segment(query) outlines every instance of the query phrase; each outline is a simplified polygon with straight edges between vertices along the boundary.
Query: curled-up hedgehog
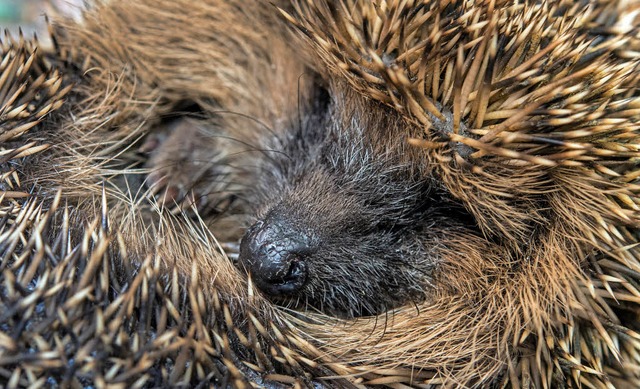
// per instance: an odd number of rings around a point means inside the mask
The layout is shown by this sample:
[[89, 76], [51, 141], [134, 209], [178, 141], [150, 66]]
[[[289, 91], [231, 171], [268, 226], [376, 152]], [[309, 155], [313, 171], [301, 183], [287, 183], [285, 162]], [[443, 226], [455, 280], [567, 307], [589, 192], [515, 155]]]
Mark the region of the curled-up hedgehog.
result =
[[23, 37], [6, 38], [0, 70], [2, 198], [0, 241], [0, 377], [10, 388], [34, 385], [147, 387], [209, 385], [213, 386], [468, 387], [640, 387], [640, 250], [638, 246], [640, 175], [640, 7], [625, 1], [388, 1], [332, 0], [263, 1], [111, 0], [90, 5], [80, 21], [53, 20], [51, 50]]

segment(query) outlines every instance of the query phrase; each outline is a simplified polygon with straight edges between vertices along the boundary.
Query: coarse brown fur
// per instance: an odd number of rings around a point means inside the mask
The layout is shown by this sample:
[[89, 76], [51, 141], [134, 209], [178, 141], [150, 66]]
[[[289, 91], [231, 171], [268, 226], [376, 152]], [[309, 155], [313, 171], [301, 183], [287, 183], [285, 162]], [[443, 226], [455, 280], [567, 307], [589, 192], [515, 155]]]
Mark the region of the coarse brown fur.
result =
[[[221, 1], [110, 1], [86, 12], [82, 23], [65, 22], [55, 27], [56, 50], [32, 52], [36, 44], [22, 40], [4, 44], [2, 139], [3, 144], [2, 307], [0, 318], [0, 374], [10, 386], [26, 386], [48, 376], [76, 385], [115, 383], [123, 385], [283, 383], [340, 385], [555, 386], [633, 387], [639, 384], [640, 253], [637, 246], [638, 210], [638, 100], [640, 36], [637, 13], [624, 2], [437, 2], [299, 1], [278, 3]], [[246, 193], [267, 211], [283, 208], [292, 217], [346, 237], [355, 232], [338, 228], [370, 209], [336, 189], [320, 197], [328, 181], [315, 164], [296, 163], [315, 186], [286, 188], [292, 176], [255, 188], [252, 170], [236, 168], [249, 159], [279, 166], [277, 143], [263, 151], [265, 134], [276, 140], [298, 131], [307, 136], [334, 135], [319, 142], [340, 157], [352, 155], [366, 162], [366, 179], [399, 178], [380, 182], [383, 188], [423, 181], [428, 189], [411, 214], [392, 214], [394, 219], [421, 222], [420, 228], [400, 226], [404, 236], [427, 238], [434, 253], [425, 289], [406, 297], [407, 303], [373, 318], [346, 319], [310, 312], [291, 313], [264, 298], [247, 277], [217, 252], [212, 232], [236, 237], [252, 219], [254, 205], [231, 200]], [[200, 164], [200, 154], [166, 152], [180, 142], [166, 139], [164, 164], [148, 163], [137, 147], [156, 149], [148, 133], [185, 124], [195, 150], [206, 150], [203, 174], [179, 183], [178, 194], [168, 192], [174, 164]], [[465, 211], [424, 222], [423, 199], [431, 210], [440, 201]], [[162, 194], [186, 198], [182, 213], [171, 212]], [[191, 188], [214, 209], [188, 209]], [[327, 198], [338, 199], [339, 212], [321, 220]], [[219, 177], [233, 177], [229, 186], [204, 186]], [[362, 279], [347, 266], [343, 271], [356, 286]], [[164, 173], [143, 184], [150, 167]], [[378, 312], [383, 307], [356, 307], [355, 311]], [[372, 181], [358, 183], [373, 196]], [[335, 246], [360, 242], [327, 240]], [[311, 297], [311, 307], [326, 308]]]

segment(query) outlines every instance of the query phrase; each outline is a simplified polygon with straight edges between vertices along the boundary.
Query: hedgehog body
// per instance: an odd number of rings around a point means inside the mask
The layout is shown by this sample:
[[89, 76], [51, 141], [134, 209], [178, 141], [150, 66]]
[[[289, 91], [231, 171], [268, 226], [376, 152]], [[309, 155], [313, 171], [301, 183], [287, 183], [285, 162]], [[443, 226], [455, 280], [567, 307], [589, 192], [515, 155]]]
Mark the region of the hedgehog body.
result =
[[[640, 380], [638, 201], [640, 38], [637, 7], [623, 2], [402, 1], [316, 0], [284, 2], [189, 1], [111, 1], [86, 11], [82, 22], [63, 22], [53, 30], [55, 49], [47, 52], [28, 39], [10, 40], [3, 45], [1, 126], [3, 185], [1, 245], [0, 377], [10, 388], [50, 384], [84, 386], [218, 385], [429, 386], [636, 387]], [[283, 294], [254, 263], [256, 247], [275, 242], [285, 247], [281, 261], [289, 281], [302, 271], [307, 273], [293, 313], [262, 296]], [[240, 259], [253, 275], [248, 278], [217, 250], [216, 237], [237, 238], [258, 216], [240, 247]], [[352, 249], [354, 266], [331, 267], [342, 259]], [[357, 291], [325, 293], [335, 285], [355, 285]], [[171, 201], [183, 201], [182, 212], [172, 212]], [[293, 266], [292, 252], [307, 262]], [[348, 318], [362, 313], [381, 313], [374, 317]], [[329, 279], [330, 270], [344, 279]], [[149, 161], [138, 150], [151, 151]]]

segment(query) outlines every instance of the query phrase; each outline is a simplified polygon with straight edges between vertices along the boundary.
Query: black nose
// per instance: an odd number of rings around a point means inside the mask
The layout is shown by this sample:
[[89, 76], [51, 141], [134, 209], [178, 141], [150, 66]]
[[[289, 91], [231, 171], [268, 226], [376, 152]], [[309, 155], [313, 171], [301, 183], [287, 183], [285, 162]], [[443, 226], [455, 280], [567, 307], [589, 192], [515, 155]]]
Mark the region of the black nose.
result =
[[290, 227], [287, 223], [268, 218], [254, 224], [243, 237], [240, 247], [239, 260], [250, 272], [255, 283], [261, 290], [270, 295], [279, 296], [294, 294], [304, 286], [308, 276], [308, 266], [306, 260], [311, 251], [309, 237]]

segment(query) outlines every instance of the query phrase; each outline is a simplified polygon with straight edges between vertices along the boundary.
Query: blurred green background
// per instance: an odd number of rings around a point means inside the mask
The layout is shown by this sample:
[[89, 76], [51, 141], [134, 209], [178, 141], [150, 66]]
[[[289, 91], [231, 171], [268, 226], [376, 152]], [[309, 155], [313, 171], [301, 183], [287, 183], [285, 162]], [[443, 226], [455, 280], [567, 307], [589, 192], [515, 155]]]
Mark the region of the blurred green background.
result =
[[[0, 26], [3, 30], [8, 29], [13, 33], [17, 32], [18, 26], [21, 26], [24, 32], [30, 35], [36, 31], [40, 31], [44, 23], [43, 17], [47, 5], [45, 1], [41, 0], [0, 0]], [[39, 37], [42, 34], [38, 33]]]
[[44, 17], [45, 13], [51, 15], [54, 8], [66, 15], [73, 16], [77, 16], [84, 0], [0, 0], [0, 25], [3, 37], [5, 28], [13, 34], [17, 34], [19, 25], [24, 33], [30, 36], [36, 31], [40, 39], [46, 41], [46, 26]]

